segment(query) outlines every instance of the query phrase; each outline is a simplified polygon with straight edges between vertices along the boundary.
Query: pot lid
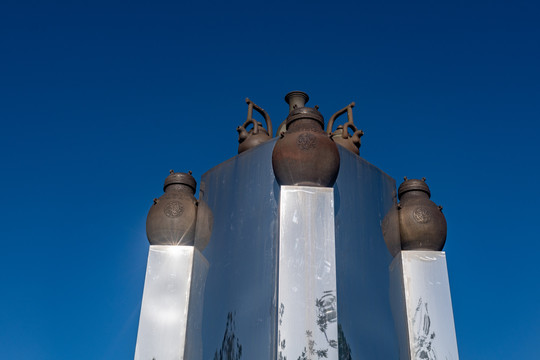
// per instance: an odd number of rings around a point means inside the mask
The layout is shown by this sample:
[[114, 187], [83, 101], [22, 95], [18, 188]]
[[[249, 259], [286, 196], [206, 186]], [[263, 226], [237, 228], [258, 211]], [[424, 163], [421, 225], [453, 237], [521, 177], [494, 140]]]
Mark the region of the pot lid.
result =
[[191, 174], [193, 173], [190, 171], [187, 173], [176, 173], [172, 170], [170, 170], [170, 175], [165, 179], [164, 186], [164, 191], [170, 185], [175, 184], [179, 184], [186, 185], [192, 188], [193, 192], [195, 194], [197, 182]]
[[288, 116], [286, 122], [288, 128], [291, 123], [297, 120], [304, 119], [310, 119], [315, 120], [320, 123], [320, 124], [324, 129], [324, 119], [322, 115], [319, 111], [314, 108], [306, 107], [300, 107], [302, 108], [297, 108], [291, 111]]
[[408, 179], [405, 177], [403, 183], [399, 186], [398, 191], [398, 198], [402, 199], [401, 198], [404, 193], [411, 191], [421, 191], [427, 193], [429, 198], [431, 195], [430, 190], [428, 186], [425, 181], [425, 178], [421, 179]]

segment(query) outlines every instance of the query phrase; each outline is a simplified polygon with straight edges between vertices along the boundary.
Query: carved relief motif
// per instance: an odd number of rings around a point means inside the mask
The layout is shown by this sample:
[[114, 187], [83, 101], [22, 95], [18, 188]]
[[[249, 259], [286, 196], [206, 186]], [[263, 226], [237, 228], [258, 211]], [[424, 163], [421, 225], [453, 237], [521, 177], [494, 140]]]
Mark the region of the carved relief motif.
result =
[[419, 207], [414, 210], [413, 215], [414, 220], [418, 223], [422, 223], [422, 224], [430, 222], [432, 217], [431, 213], [427, 208], [423, 207]]
[[172, 201], [168, 203], [164, 209], [164, 212], [167, 217], [173, 218], [181, 216], [183, 212], [184, 211], [183, 206], [180, 202], [174, 201]]
[[316, 138], [313, 134], [309, 133], [304, 133], [300, 135], [299, 135], [297, 139], [297, 146], [302, 150], [308, 150], [314, 148], [316, 148], [317, 144], [317, 140]]

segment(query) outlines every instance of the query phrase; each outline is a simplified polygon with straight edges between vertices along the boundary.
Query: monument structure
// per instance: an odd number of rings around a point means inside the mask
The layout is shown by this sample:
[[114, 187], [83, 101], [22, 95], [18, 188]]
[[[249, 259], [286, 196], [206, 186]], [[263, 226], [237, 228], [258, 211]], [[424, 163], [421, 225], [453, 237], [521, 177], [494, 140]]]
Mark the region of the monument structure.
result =
[[[148, 215], [147, 230], [150, 247], [135, 355], [135, 359], [155, 360], [184, 359], [203, 360], [412, 359], [446, 360], [458, 358], [445, 255], [442, 250], [446, 239], [446, 222], [441, 209], [430, 200], [430, 190], [424, 179], [405, 179], [397, 192], [395, 180], [359, 156], [360, 140], [363, 134], [354, 124], [352, 115], [353, 103], [336, 112], [326, 126], [318, 107], [308, 107], [309, 95], [295, 90], [288, 94], [289, 116], [279, 126], [275, 138], [269, 113], [248, 99], [248, 118], [239, 128], [239, 154], [205, 173], [200, 180], [199, 200], [195, 198], [196, 181], [190, 173], [171, 173], [165, 181], [164, 194], [154, 202]], [[344, 113], [348, 118], [334, 130], [333, 126]], [[259, 113], [265, 124], [253, 117], [253, 110]]]

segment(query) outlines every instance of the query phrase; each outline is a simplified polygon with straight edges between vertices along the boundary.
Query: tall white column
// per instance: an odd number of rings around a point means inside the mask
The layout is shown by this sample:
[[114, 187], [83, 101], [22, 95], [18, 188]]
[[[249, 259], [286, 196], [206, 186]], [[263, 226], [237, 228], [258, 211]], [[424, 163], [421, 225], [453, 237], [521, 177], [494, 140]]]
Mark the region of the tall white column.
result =
[[459, 359], [458, 353], [445, 253], [441, 251], [402, 251], [396, 255], [390, 267], [390, 293], [392, 310], [394, 317], [400, 345], [400, 360], [455, 360]]
[[280, 197], [279, 269], [278, 312], [278, 359], [338, 359], [338, 346], [335, 243], [334, 222], [334, 194], [332, 188], [296, 186], [282, 186]]
[[201, 330], [204, 286], [208, 269], [208, 262], [194, 246], [173, 246], [151, 245], [149, 253], [135, 354], [135, 360], [202, 360], [202, 339]]

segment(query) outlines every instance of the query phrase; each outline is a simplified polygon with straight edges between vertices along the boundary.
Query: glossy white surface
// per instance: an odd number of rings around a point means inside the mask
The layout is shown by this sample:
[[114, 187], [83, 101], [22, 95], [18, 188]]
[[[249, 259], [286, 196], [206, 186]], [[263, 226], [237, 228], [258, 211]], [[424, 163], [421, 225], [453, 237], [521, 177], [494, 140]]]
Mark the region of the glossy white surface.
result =
[[289, 186], [282, 186], [280, 201], [279, 275], [278, 318], [278, 359], [294, 359], [313, 358], [338, 359], [338, 343], [335, 245], [334, 222], [334, 192], [332, 188]]
[[139, 325], [135, 355], [135, 360], [154, 360], [202, 359], [201, 344], [201, 329], [202, 303], [206, 276], [208, 269], [208, 263], [196, 248], [192, 246], [160, 246], [154, 245], [150, 246]]
[[401, 251], [395, 258], [390, 267], [390, 284], [391, 302], [400, 344], [400, 359], [445, 360], [455, 360], [459, 358], [458, 353], [445, 253], [441, 251]]

